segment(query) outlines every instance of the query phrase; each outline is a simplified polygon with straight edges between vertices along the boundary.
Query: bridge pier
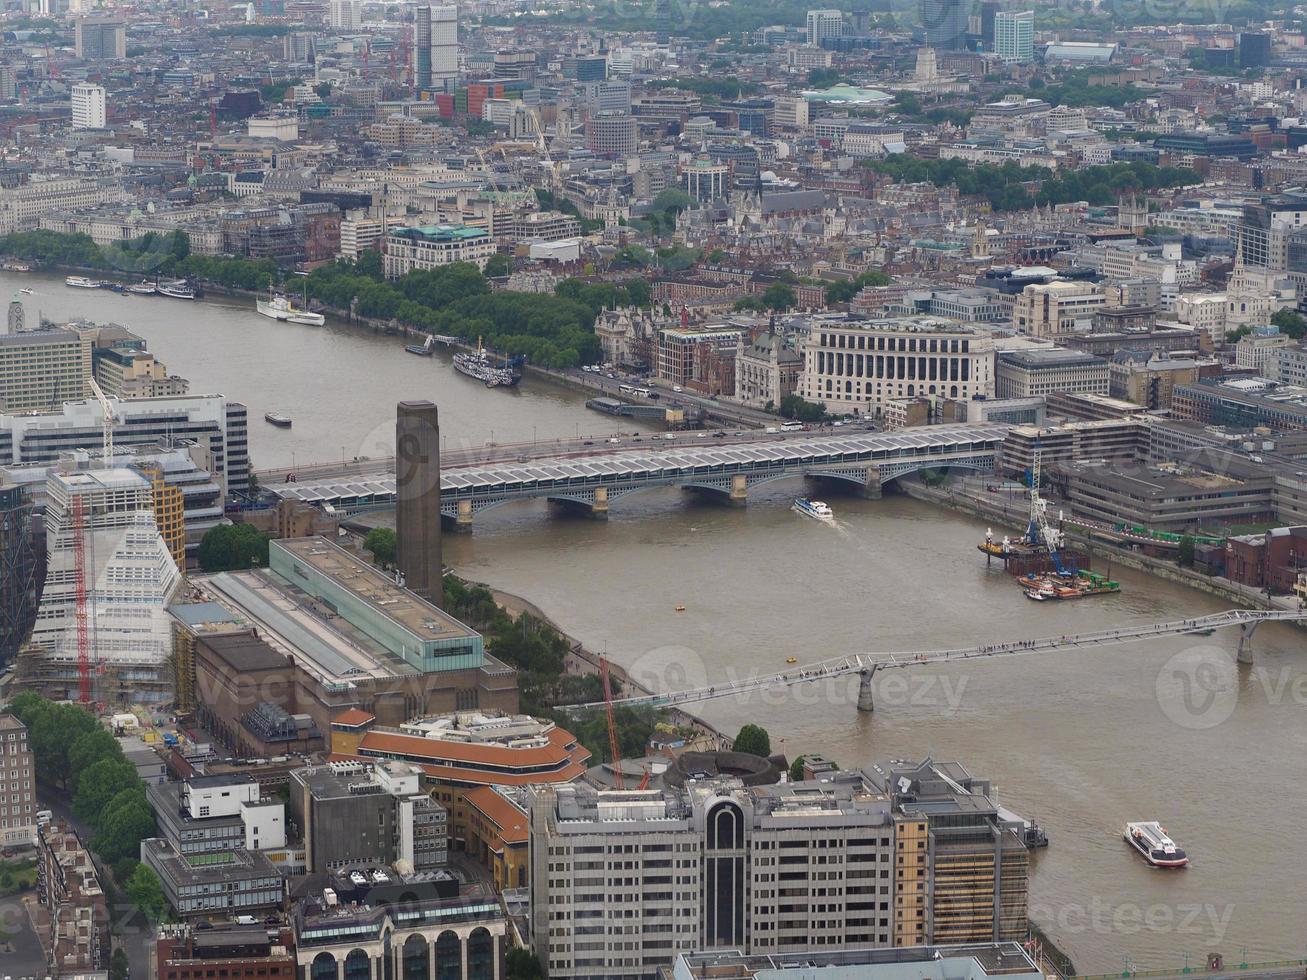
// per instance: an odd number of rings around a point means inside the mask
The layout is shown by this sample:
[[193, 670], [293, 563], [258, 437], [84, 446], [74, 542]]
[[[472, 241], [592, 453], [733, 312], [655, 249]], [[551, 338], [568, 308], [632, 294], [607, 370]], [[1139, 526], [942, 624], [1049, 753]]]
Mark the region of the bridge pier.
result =
[[609, 515], [608, 487], [599, 487], [594, 490], [594, 502], [585, 502], [569, 498], [551, 497], [547, 498], [549, 504], [572, 513], [578, 514], [596, 520], [607, 520]]
[[[457, 514], [448, 524], [448, 528], [457, 533], [471, 533], [473, 520], [473, 506], [471, 500], [457, 500]], [[442, 525], [446, 522], [442, 521]]]
[[731, 484], [728, 499], [730, 506], [742, 507], [746, 505], [747, 501], [747, 476], [743, 474], [734, 474], [731, 478]]
[[1261, 621], [1255, 621], [1241, 624], [1237, 652], [1237, 663], [1244, 665], [1250, 665], [1254, 662], [1252, 641], [1253, 635]]
[[873, 688], [872, 683], [876, 669], [875, 665], [859, 670], [859, 690], [857, 702], [857, 711], [870, 713], [874, 711]]
[[875, 466], [868, 466], [865, 483], [860, 490], [859, 494], [862, 498], [877, 500], [882, 498], [883, 492], [879, 467]]

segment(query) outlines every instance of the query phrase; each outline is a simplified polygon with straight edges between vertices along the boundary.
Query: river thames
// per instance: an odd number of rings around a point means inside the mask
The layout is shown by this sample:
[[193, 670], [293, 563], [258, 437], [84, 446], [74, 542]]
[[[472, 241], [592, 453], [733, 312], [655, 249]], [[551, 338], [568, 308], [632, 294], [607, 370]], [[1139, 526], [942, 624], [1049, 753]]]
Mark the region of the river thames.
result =
[[[1086, 973], [1200, 964], [1206, 952], [1221, 950], [1229, 963], [1307, 956], [1307, 902], [1303, 901], [1307, 843], [1298, 833], [1307, 807], [1307, 690], [1304, 633], [1271, 623], [1256, 632], [1256, 665], [1232, 668], [1233, 633], [901, 671], [878, 677], [874, 714], [856, 712], [856, 679], [700, 705], [702, 716], [729, 733], [748, 721], [763, 724], [787, 756], [817, 751], [850, 767], [893, 758], [956, 760], [993, 783], [1000, 802], [1045, 827], [1052, 844], [1032, 857], [1031, 915]], [[592, 649], [604, 652], [654, 686], [675, 689], [855, 651], [922, 650], [1195, 616], [1228, 607], [1221, 599], [1113, 567], [1123, 592], [1080, 602], [1032, 603], [976, 550], [984, 523], [895, 494], [877, 502], [832, 496], [837, 526], [825, 526], [788, 510], [801, 482], [765, 485], [742, 510], [715, 506], [670, 489], [634, 494], [614, 502], [608, 522], [553, 516], [542, 502], [514, 504], [479, 515], [474, 534], [446, 536], [445, 559], [460, 573], [525, 597]], [[252, 454], [256, 468], [388, 453], [395, 400], [422, 396], [437, 401], [450, 447], [607, 432], [623, 424], [583, 409], [583, 396], [527, 378], [517, 392], [487, 390], [455, 375], [444, 360], [408, 356], [401, 341], [338, 324], [315, 328], [273, 323], [234, 301], [194, 303], [75, 291], [54, 280], [3, 273], [2, 287], [34, 286], [27, 313], [117, 321], [143, 335], [172, 372], [191, 378], [193, 392], [220, 391], [249, 405]], [[1151, 871], [1121, 839], [1125, 821], [1159, 819], [1193, 859], [1181, 872]], [[296, 419], [289, 433], [263, 425], [261, 415], [275, 408]]]

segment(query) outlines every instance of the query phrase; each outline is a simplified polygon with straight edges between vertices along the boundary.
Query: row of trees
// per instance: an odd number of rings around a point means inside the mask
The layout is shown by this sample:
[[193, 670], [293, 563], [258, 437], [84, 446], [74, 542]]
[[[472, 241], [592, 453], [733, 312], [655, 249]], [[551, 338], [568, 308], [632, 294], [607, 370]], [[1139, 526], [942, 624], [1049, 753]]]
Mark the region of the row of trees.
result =
[[960, 159], [932, 160], [902, 154], [866, 163], [870, 168], [899, 182], [928, 182], [938, 186], [955, 186], [961, 195], [985, 198], [995, 211], [1023, 210], [1034, 206], [1084, 201], [1092, 205], [1113, 205], [1121, 195], [1196, 183], [1198, 176], [1188, 168], [1160, 167], [1146, 162], [1118, 163], [1069, 171], [1057, 176], [1044, 167], [1023, 167], [1011, 162], [1001, 165], [976, 165]]
[[155, 834], [154, 814], [146, 798], [145, 787], [133, 764], [125, 758], [118, 740], [101, 727], [93, 715], [78, 704], [51, 702], [30, 691], [17, 694], [7, 709], [27, 726], [38, 780], [57, 793], [69, 799], [73, 813], [94, 832], [87, 846], [113, 870], [114, 877], [124, 888], [131, 903], [156, 922], [165, 912], [165, 901], [156, 875], [138, 861], [141, 841]]
[[99, 246], [86, 234], [36, 230], [13, 233], [0, 239], [0, 253], [40, 264], [83, 268], [130, 275], [198, 278], [231, 288], [262, 291], [281, 279], [282, 272], [273, 260], [254, 260], [236, 257], [216, 257], [191, 254], [189, 237], [181, 230], [165, 234], [150, 232], [136, 239]]
[[197, 559], [202, 571], [212, 572], [247, 569], [254, 567], [266, 567], [268, 561], [270, 536], [247, 523], [216, 525], [204, 534], [197, 551]]
[[393, 282], [382, 281], [372, 270], [344, 261], [315, 269], [308, 278], [309, 294], [338, 309], [348, 309], [356, 301], [359, 315], [383, 319], [396, 319], [430, 332], [484, 340], [487, 345], [515, 355], [524, 354], [533, 363], [547, 367], [564, 368], [597, 361], [602, 351], [593, 331], [595, 310], [572, 298], [502, 291], [491, 292], [483, 274], [472, 264], [460, 263], [435, 269], [413, 271]]

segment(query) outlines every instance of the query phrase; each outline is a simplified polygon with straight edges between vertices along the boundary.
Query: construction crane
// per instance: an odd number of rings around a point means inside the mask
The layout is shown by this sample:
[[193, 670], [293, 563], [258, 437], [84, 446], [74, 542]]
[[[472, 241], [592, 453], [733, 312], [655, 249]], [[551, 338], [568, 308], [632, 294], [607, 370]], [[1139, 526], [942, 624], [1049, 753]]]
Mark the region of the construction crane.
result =
[[605, 657], [600, 657], [600, 669], [603, 693], [606, 707], [607, 722], [610, 752], [614, 775], [614, 784], [616, 789], [620, 790], [624, 789], [621, 767], [621, 756], [617, 733], [611, 688], [608, 662]]
[[116, 419], [112, 404], [101, 388], [93, 377], [87, 377], [88, 384], [101, 406], [103, 414], [103, 432], [102, 437], [103, 459], [106, 467], [112, 465], [113, 455], [113, 425]]
[[75, 595], [75, 619], [77, 638], [77, 650], [79, 702], [86, 707], [91, 704], [91, 668], [90, 643], [87, 612], [85, 540], [85, 502], [82, 494], [76, 494], [72, 501], [71, 526], [73, 538]]
[[1040, 494], [1042, 446], [1036, 441], [1032, 460], [1030, 490], [1030, 518], [1026, 537], [1031, 546], [1043, 545], [1047, 550], [1051, 560], [1058, 574], [1064, 576], [1070, 573], [1061, 556], [1062, 532], [1051, 527], [1047, 515], [1047, 502], [1043, 500]]

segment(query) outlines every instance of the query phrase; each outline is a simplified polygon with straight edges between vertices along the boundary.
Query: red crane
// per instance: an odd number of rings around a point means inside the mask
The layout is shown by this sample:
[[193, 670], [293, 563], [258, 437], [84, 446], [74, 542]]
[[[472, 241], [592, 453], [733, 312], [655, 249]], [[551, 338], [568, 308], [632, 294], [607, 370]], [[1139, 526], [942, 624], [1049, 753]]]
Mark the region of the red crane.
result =
[[608, 665], [606, 658], [600, 657], [600, 668], [603, 691], [606, 707], [607, 721], [611, 760], [613, 766], [615, 787], [620, 790], [624, 789], [621, 768], [621, 758], [614, 713]]
[[75, 585], [75, 618], [77, 634], [79, 701], [82, 705], [89, 705], [91, 701], [90, 646], [86, 602], [85, 516], [83, 495], [75, 495], [72, 502], [72, 521]]

